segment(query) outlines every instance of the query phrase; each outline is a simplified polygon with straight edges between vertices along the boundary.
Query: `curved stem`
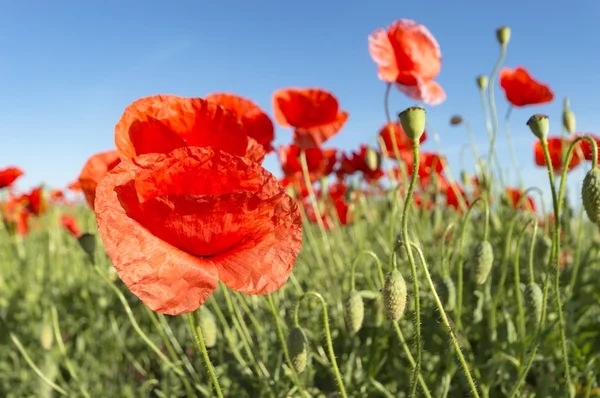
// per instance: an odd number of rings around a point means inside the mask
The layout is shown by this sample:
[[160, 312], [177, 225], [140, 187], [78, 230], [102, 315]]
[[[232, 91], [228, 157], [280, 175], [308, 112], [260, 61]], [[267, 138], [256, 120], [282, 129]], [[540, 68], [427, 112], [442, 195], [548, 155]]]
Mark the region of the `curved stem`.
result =
[[470, 145], [477, 165], [477, 162], [480, 157], [475, 139], [472, 130], [471, 126], [469, 122], [469, 121], [464, 118], [463, 117], [463, 122], [467, 131], [468, 136], [470, 141]]
[[311, 296], [316, 298], [319, 300], [322, 307], [323, 315], [323, 321], [325, 332], [328, 348], [329, 357], [336, 379], [340, 392], [341, 397], [347, 398], [347, 394], [344, 386], [342, 377], [338, 367], [332, 342], [326, 301], [323, 296], [315, 292], [311, 291], [303, 294], [296, 304], [294, 311], [294, 322], [295, 326], [299, 326], [299, 319], [298, 315], [300, 303], [306, 298]]
[[417, 245], [411, 242], [410, 245], [405, 245], [405, 247], [411, 247], [417, 251], [422, 269], [424, 273], [441, 317], [452, 343], [459, 361], [461, 363], [465, 375], [469, 384], [473, 397], [479, 398], [479, 394], [474, 380], [469, 369], [469, 366], [462, 352], [456, 336], [451, 326], [441, 301], [436, 290], [427, 266], [423, 252]]
[[456, 224], [452, 222], [446, 228], [442, 237], [442, 271], [443, 277], [450, 277], [450, 272], [448, 268], [447, 257], [447, 252], [446, 241], [452, 229], [456, 227]]
[[358, 254], [353, 262], [351, 266], [351, 291], [355, 290], [355, 268], [358, 261], [362, 255], [367, 255], [372, 257], [376, 262], [378, 268], [378, 272], [380, 279], [384, 280], [384, 276], [381, 262], [378, 257], [373, 251], [369, 250], [364, 250]]
[[520, 285], [520, 269], [519, 265], [520, 259], [520, 246], [523, 237], [530, 223], [533, 222], [537, 225], [537, 219], [533, 218], [527, 222], [525, 226], [522, 229], [517, 238], [516, 247], [513, 260], [514, 284], [516, 300], [517, 304], [518, 316], [517, 328], [519, 337], [523, 343], [521, 354], [521, 361], [524, 354], [525, 346], [525, 340], [526, 336], [525, 331], [525, 314]]
[[287, 345], [280, 322], [278, 313], [273, 299], [272, 294], [267, 294], [267, 296], [271, 311], [275, 322], [277, 333], [281, 343], [285, 359], [291, 373], [291, 377], [299, 392], [302, 397], [307, 397], [307, 395], [301, 384], [298, 374], [295, 369], [292, 363], [287, 346]]
[[[419, 284], [418, 275], [413, 254], [408, 244], [404, 244], [405, 252], [410, 264], [413, 282], [413, 292], [415, 307], [415, 343], [417, 352], [415, 366], [411, 383], [411, 390], [410, 397], [416, 396], [416, 391], [417, 381], [420, 373], [422, 353], [420, 303]], [[420, 155], [419, 154], [420, 145], [418, 141], [412, 143], [413, 153], [413, 171], [410, 183], [404, 205], [402, 217], [402, 229], [401, 233], [402, 239], [402, 243], [408, 243], [408, 214], [418, 175]], [[395, 250], [392, 252], [395, 254]]]
[[493, 171], [493, 164], [495, 143], [498, 127], [498, 117], [495, 103], [494, 88], [495, 80], [506, 54], [506, 44], [502, 44], [499, 58], [489, 77], [489, 83], [488, 90], [490, 107], [492, 119], [492, 133], [490, 141], [490, 145], [488, 162], [489, 170], [489, 180], [492, 181]]
[[194, 313], [188, 313], [187, 316], [190, 327], [193, 332], [193, 339], [204, 360], [217, 395], [218, 398], [223, 398], [223, 394], [217, 377], [206, 347], [201, 329], [198, 318]]
[[533, 285], [535, 282], [534, 270], [533, 261], [535, 256], [534, 256], [536, 240], [538, 229], [538, 224], [537, 219], [534, 224], [531, 242], [530, 241], [529, 256], [529, 262], [528, 266], [529, 270], [529, 285]]
[[326, 230], [323, 222], [321, 213], [319, 207], [318, 201], [315, 194], [310, 177], [306, 158], [306, 154], [303, 148], [300, 153], [300, 161], [303, 175], [305, 182], [311, 201], [314, 213], [317, 220], [317, 223], [320, 229], [329, 252], [330, 248], [326, 233]]
[[480, 197], [472, 202], [468, 208], [463, 220], [459, 242], [459, 249], [457, 263], [458, 267], [457, 284], [457, 303], [455, 309], [455, 314], [456, 330], [459, 331], [462, 327], [461, 314], [462, 316], [463, 294], [463, 264], [464, 242], [466, 232], [466, 228], [472, 211], [478, 203], [482, 203], [485, 210], [484, 240], [487, 240], [487, 236], [489, 228], [489, 204], [484, 198]]
[[576, 244], [574, 262], [571, 276], [570, 281], [568, 287], [568, 291], [570, 295], [573, 292], [576, 284], [579, 271], [581, 263], [581, 253], [583, 238], [583, 218], [584, 210], [583, 205], [579, 211], [578, 222], [577, 242]]

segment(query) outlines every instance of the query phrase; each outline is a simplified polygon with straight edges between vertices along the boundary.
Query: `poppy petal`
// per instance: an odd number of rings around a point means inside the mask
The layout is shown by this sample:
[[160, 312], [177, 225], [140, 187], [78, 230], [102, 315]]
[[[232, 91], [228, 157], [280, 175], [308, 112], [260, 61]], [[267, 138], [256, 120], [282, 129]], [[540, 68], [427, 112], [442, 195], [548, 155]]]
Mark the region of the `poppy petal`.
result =
[[335, 121], [338, 116], [338, 100], [330, 93], [320, 89], [304, 89], [290, 88], [288, 89], [282, 89], [275, 92], [273, 98], [274, 113], [276, 121], [283, 127], [308, 128], [331, 123]]
[[105, 245], [106, 250], [122, 280], [136, 296], [153, 311], [171, 315], [176, 315], [193, 311], [203, 304], [216, 288], [218, 283], [218, 271], [212, 261], [194, 256], [183, 251], [158, 238], [138, 222], [129, 217], [118, 197], [116, 187], [130, 183], [135, 176], [134, 163], [124, 162], [106, 174], [97, 187], [95, 206], [99, 233]]
[[445, 91], [443, 89], [436, 81], [430, 81], [424, 82], [417, 78], [417, 85], [413, 86], [406, 86], [396, 82], [396, 88], [401, 92], [410, 98], [424, 102], [426, 104], [433, 106], [438, 105], [445, 101], [446, 97]]
[[386, 31], [382, 29], [377, 29], [368, 37], [369, 52], [373, 60], [378, 65], [378, 78], [385, 82], [391, 83], [397, 80], [399, 72], [397, 64], [396, 57], [393, 46]]
[[95, 194], [98, 183], [106, 172], [112, 169], [120, 163], [120, 159], [117, 151], [113, 150], [95, 154], [89, 158], [83, 167], [78, 179], [79, 185], [84, 194], [89, 205], [92, 210], [94, 209]]
[[303, 149], [307, 149], [319, 147], [326, 141], [338, 133], [346, 122], [349, 116], [347, 112], [341, 110], [338, 114], [335, 120], [331, 123], [310, 128], [296, 128], [294, 131], [293, 138], [296, 145]]

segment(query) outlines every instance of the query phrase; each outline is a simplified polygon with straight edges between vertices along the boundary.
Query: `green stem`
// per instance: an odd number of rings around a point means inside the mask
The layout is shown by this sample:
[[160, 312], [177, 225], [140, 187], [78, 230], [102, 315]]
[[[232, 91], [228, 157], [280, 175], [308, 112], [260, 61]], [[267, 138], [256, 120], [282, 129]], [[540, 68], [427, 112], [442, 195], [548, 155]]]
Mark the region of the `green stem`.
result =
[[520, 285], [520, 269], [519, 265], [520, 259], [520, 246], [524, 235], [531, 222], [534, 222], [537, 226], [537, 219], [533, 218], [528, 222], [526, 224], [518, 235], [516, 245], [517, 249], [515, 251], [513, 261], [514, 283], [515, 293], [517, 304], [518, 313], [517, 330], [522, 343], [522, 348], [520, 361], [522, 361], [525, 349], [525, 341], [526, 337], [525, 326], [525, 314]]
[[505, 115], [504, 126], [505, 124], [505, 131], [509, 150], [514, 167], [516, 171], [517, 176], [520, 189], [524, 187], [524, 184], [518, 160], [514, 148], [510, 128], [510, 121], [509, 121], [513, 106], [510, 104]]
[[489, 170], [489, 181], [491, 181], [493, 176], [493, 165], [495, 142], [498, 129], [498, 117], [495, 103], [494, 88], [495, 80], [506, 54], [506, 44], [502, 44], [499, 58], [490, 75], [488, 89], [490, 109], [492, 118], [492, 133], [490, 141], [490, 145], [488, 162]]
[[475, 380], [473, 378], [469, 369], [469, 366], [463, 354], [457, 338], [452, 328], [442, 303], [435, 288], [434, 283], [429, 272], [423, 252], [417, 245], [411, 242], [410, 245], [405, 245], [405, 247], [411, 247], [417, 251], [419, 258], [421, 267], [426, 278], [441, 317], [450, 338], [458, 359], [461, 364], [471, 390], [473, 397], [478, 398], [480, 397], [477, 389]]
[[583, 240], [583, 218], [584, 210], [583, 205], [579, 212], [578, 220], [578, 224], [577, 241], [576, 245], [574, 261], [571, 277], [568, 288], [569, 295], [574, 291], [581, 263], [581, 252]]
[[327, 306], [327, 304], [323, 296], [315, 292], [311, 291], [303, 294], [300, 298], [295, 307], [294, 314], [294, 323], [297, 327], [299, 324], [299, 317], [298, 313], [301, 302], [306, 298], [311, 296], [316, 298], [319, 300], [322, 307], [323, 317], [323, 321], [327, 343], [329, 357], [336, 379], [340, 392], [341, 398], [347, 398], [347, 394], [344, 386], [343, 379], [339, 370], [336, 359], [331, 336]]
[[303, 388], [297, 373], [292, 363], [287, 346], [286, 340], [281, 326], [278, 313], [273, 299], [272, 294], [267, 294], [267, 296], [271, 311], [274, 318], [277, 333], [281, 343], [285, 359], [291, 373], [291, 377], [299, 392], [302, 397], [308, 397], [308, 396]]
[[208, 353], [204, 340], [198, 318], [194, 313], [188, 313], [187, 315], [190, 328], [193, 332], [193, 338], [197, 348], [203, 357], [204, 361], [206, 365], [213, 385], [218, 398], [223, 398], [223, 394], [216, 374]]
[[535, 284], [534, 268], [533, 263], [534, 265], [534, 254], [535, 250], [536, 240], [538, 229], [538, 224], [537, 219], [534, 224], [532, 236], [530, 244], [529, 253], [529, 261], [528, 265], [529, 269], [529, 285], [531, 285]]
[[446, 228], [443, 234], [442, 239], [442, 273], [443, 277], [450, 277], [450, 271], [448, 265], [446, 240], [452, 229], [456, 227], [456, 223], [450, 223]]
[[321, 230], [324, 240], [327, 245], [328, 252], [330, 248], [326, 233], [325, 227], [323, 223], [322, 216], [319, 208], [319, 204], [314, 191], [309, 172], [306, 158], [306, 154], [304, 149], [302, 149], [300, 155], [300, 159], [302, 170], [303, 175], [305, 182], [311, 201], [314, 213], [317, 220], [317, 224]]
[[364, 250], [357, 255], [351, 266], [351, 291], [355, 290], [355, 268], [358, 261], [362, 255], [367, 255], [372, 257], [376, 262], [378, 268], [378, 272], [380, 279], [384, 280], [384, 276], [381, 262], [376, 254], [372, 251], [368, 250]]
[[[421, 331], [420, 297], [419, 290], [419, 280], [414, 257], [412, 252], [408, 244], [403, 244], [405, 252], [410, 264], [413, 283], [413, 291], [415, 310], [415, 331], [416, 359], [415, 366], [411, 382], [411, 390], [410, 397], [416, 397], [416, 392], [417, 381], [421, 371], [422, 350]], [[408, 214], [417, 179], [419, 175], [419, 168], [420, 154], [419, 156], [420, 143], [417, 141], [412, 143], [413, 155], [413, 170], [410, 183], [404, 204], [402, 218], [402, 229], [401, 233], [402, 239], [402, 243], [408, 242]], [[396, 250], [392, 251], [395, 255]]]

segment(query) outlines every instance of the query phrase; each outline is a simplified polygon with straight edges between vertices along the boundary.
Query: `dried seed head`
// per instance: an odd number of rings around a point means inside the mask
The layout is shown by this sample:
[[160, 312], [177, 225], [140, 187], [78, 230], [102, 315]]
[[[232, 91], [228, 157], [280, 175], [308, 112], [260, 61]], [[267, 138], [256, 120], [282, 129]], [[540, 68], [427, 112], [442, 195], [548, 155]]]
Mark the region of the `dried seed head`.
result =
[[505, 45], [509, 43], [511, 35], [511, 31], [510, 27], [506, 26], [501, 26], [503, 27], [498, 28], [496, 32], [498, 42], [502, 45]]
[[481, 285], [485, 283], [489, 275], [492, 268], [494, 258], [493, 249], [489, 241], [482, 241], [477, 244], [474, 250], [473, 257], [473, 264], [475, 268], [474, 276], [474, 280], [477, 284]]
[[367, 167], [372, 171], [378, 170], [381, 164], [381, 158], [377, 151], [370, 146], [368, 146], [366, 152], [365, 159]]
[[216, 321], [212, 313], [206, 308], [203, 306], [199, 314], [199, 323], [204, 339], [206, 347], [211, 348], [215, 346], [217, 338], [217, 328]]
[[542, 141], [546, 141], [548, 135], [549, 129], [549, 120], [548, 116], [541, 114], [535, 114], [529, 118], [526, 124], [527, 124], [534, 135]]
[[600, 224], [600, 169], [596, 168], [588, 171], [588, 172], [584, 178], [582, 186], [582, 200], [583, 206], [590, 220], [596, 224]]
[[287, 341], [288, 350], [292, 365], [297, 373], [302, 373], [306, 368], [308, 360], [308, 339], [300, 326], [290, 329]]
[[456, 292], [455, 285], [451, 277], [443, 277], [443, 294], [445, 303], [444, 306], [447, 311], [453, 311], [455, 307], [456, 299]]
[[460, 125], [463, 121], [462, 117], [459, 115], [454, 115], [450, 120], [450, 125], [455, 126]]
[[402, 316], [405, 310], [407, 298], [407, 289], [405, 281], [401, 273], [396, 269], [387, 274], [383, 290], [384, 304], [389, 318], [394, 321], [398, 321]]
[[410, 138], [413, 143], [418, 143], [425, 129], [426, 119], [426, 112], [424, 108], [418, 107], [410, 107], [399, 113], [400, 122], [405, 133]]
[[542, 290], [538, 284], [534, 283], [527, 286], [526, 293], [530, 310], [531, 315], [535, 323], [539, 322], [542, 312], [542, 308], [543, 294]]
[[351, 333], [357, 333], [361, 329], [364, 319], [364, 303], [360, 293], [354, 290], [350, 294], [346, 306], [347, 325]]
[[478, 76], [476, 82], [477, 82], [477, 86], [481, 89], [479, 90], [485, 90], [488, 86], [489, 79], [488, 78], [486, 75], [482, 75]]

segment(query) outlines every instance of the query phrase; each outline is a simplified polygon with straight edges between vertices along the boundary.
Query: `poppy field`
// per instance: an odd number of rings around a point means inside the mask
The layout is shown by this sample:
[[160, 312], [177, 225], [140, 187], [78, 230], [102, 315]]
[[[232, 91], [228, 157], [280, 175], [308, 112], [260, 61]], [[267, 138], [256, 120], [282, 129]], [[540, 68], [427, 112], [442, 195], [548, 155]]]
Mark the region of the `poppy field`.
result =
[[[485, 126], [470, 126], [467, 114], [453, 116], [447, 124], [470, 150], [461, 169], [449, 163], [444, 153], [422, 150], [420, 145], [434, 137], [426, 118], [447, 95], [436, 79], [442, 67], [441, 49], [428, 27], [404, 18], [372, 32], [365, 47], [373, 61], [373, 83], [384, 86], [384, 119], [373, 124], [373, 143], [349, 150], [333, 148], [328, 141], [343, 132], [351, 111], [327, 88], [281, 88], [273, 93], [271, 109], [263, 109], [251, 99], [227, 91], [193, 98], [162, 94], [137, 99], [115, 117], [114, 147], [91, 155], [69, 186], [57, 190], [41, 185], [23, 192], [14, 185], [27, 172], [16, 165], [0, 168], [0, 398], [36, 397], [251, 397], [600, 397], [600, 291], [596, 289], [599, 276], [600, 172], [597, 167], [599, 137], [577, 130], [576, 118], [566, 97], [562, 115], [532, 114], [528, 120], [513, 120], [529, 127], [534, 164], [548, 173], [539, 186], [505, 185], [496, 144], [504, 136], [495, 101], [507, 101], [511, 109], [556, 102], [551, 86], [535, 79], [525, 67], [504, 66], [505, 55], [513, 44], [508, 26], [495, 30], [499, 58], [490, 61], [490, 75], [474, 76], [473, 94], [481, 97]], [[278, 154], [281, 178], [263, 168], [264, 157], [272, 152]], [[582, 203], [570, 203], [566, 183], [578, 177]], [[390, 110], [389, 97], [398, 94], [418, 105]], [[275, 147], [275, 125], [291, 131], [291, 142]], [[475, 128], [489, 137], [489, 147], [479, 149], [472, 136]], [[518, 165], [512, 171], [522, 182]]]

